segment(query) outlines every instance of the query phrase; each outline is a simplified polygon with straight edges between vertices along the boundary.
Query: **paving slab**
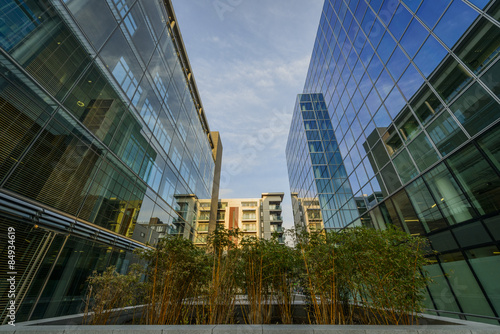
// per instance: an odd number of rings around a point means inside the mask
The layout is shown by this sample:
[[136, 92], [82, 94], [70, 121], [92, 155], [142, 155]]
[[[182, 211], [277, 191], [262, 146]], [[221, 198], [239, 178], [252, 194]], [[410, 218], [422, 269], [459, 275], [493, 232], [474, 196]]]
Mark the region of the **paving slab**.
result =
[[212, 333], [215, 334], [262, 334], [263, 330], [262, 325], [218, 325], [213, 329]]
[[327, 334], [331, 333], [336, 334], [366, 334], [366, 326], [350, 325], [311, 325], [309, 326], [313, 328], [314, 334]]
[[271, 333], [276, 334], [291, 334], [295, 333], [299, 334], [314, 334], [313, 328], [309, 325], [262, 325], [263, 330], [263, 334]]
[[212, 334], [212, 330], [217, 326], [215, 325], [173, 325], [165, 328], [162, 332], [164, 334]]

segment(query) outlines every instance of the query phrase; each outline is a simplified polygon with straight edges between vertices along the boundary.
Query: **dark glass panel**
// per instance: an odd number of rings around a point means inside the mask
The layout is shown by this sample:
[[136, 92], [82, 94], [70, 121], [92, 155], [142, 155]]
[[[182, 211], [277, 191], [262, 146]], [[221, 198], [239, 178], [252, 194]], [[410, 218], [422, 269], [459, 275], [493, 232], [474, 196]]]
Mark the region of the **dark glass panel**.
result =
[[484, 220], [484, 222], [489, 231], [493, 237], [495, 241], [500, 241], [500, 216], [495, 216], [491, 218], [489, 218]]
[[449, 153], [463, 143], [467, 138], [467, 137], [448, 112], [445, 110], [436, 120], [427, 127], [427, 131], [429, 135], [438, 149], [440, 153], [444, 156]]
[[[440, 256], [442, 263], [443, 270], [450, 273], [449, 274], [448, 280], [462, 308], [464, 313], [478, 314], [490, 316], [494, 316], [492, 311], [481, 290], [476, 279], [471, 271], [470, 267], [464, 259], [462, 253], [457, 253], [444, 256]], [[455, 256], [451, 259], [449, 258]]]
[[109, 145], [114, 134], [127, 110], [124, 104], [117, 94], [105, 75], [97, 68], [97, 67], [92, 66], [82, 77], [62, 104], [81, 122], [104, 143]]
[[450, 231], [443, 231], [429, 236], [429, 240], [431, 244], [432, 247], [435, 251], [442, 252], [450, 251], [458, 249], [459, 247]]
[[401, 183], [395, 170], [391, 163], [389, 163], [382, 169], [381, 174], [385, 182], [385, 184], [389, 193], [391, 193], [401, 187]]
[[465, 91], [450, 107], [455, 116], [464, 127], [468, 131], [470, 135], [474, 135], [500, 117], [499, 108], [499, 104], [476, 82]]
[[500, 286], [497, 279], [500, 275], [500, 253], [498, 247], [494, 246], [489, 246], [487, 247], [478, 248], [466, 251], [466, 254], [473, 269], [477, 277], [481, 283], [496, 312], [500, 312]]
[[382, 141], [378, 141], [376, 145], [373, 148], [372, 152], [376, 162], [379, 167], [379, 169], [383, 167], [389, 160], [389, 156], [387, 152], [384, 147], [385, 146]]
[[8, 68], [6, 59], [0, 56], [0, 60], [7, 66], [0, 65], [0, 69], [3, 75], [0, 76], [0, 180], [0, 184], [9, 171], [18, 161], [24, 151], [36, 137], [40, 132], [57, 106], [44, 94], [40, 91], [35, 92], [22, 81], [25, 81], [30, 85], [32, 84], [25, 78], [15, 76]]
[[476, 214], [454, 178], [443, 162], [424, 175], [424, 178], [428, 185], [437, 203], [432, 204], [438, 206], [451, 224], [459, 223], [476, 217]]
[[410, 153], [413, 157], [415, 162], [420, 170], [421, 171], [425, 170], [435, 162], [439, 160], [439, 156], [431, 144], [425, 133], [421, 133], [408, 145], [408, 149]]
[[453, 233], [461, 247], [467, 247], [491, 242], [492, 240], [485, 229], [480, 221], [476, 221], [476, 222], [457, 227], [453, 229]]
[[393, 159], [394, 164], [403, 183], [406, 183], [418, 175], [418, 170], [417, 170], [406, 149], [400, 152], [397, 157]]
[[[461, 312], [458, 306], [455, 298], [452, 293], [450, 289], [447, 281], [445, 277], [445, 273], [441, 270], [440, 265], [436, 263], [424, 267], [423, 269], [426, 270], [432, 279], [433, 282], [428, 285], [428, 288], [433, 299], [437, 309], [442, 310], [449, 310], [453, 312]], [[432, 263], [437, 262], [434, 258], [430, 258]], [[458, 316], [451, 315], [449, 316], [458, 318]], [[450, 274], [446, 271], [446, 275]]]
[[401, 190], [393, 196], [391, 198], [395, 208], [401, 220], [403, 225], [405, 225], [407, 231], [411, 234], [417, 234], [424, 235], [425, 231], [405, 191]]
[[443, 107], [440, 101], [430, 89], [426, 84], [417, 96], [416, 96], [410, 104], [420, 121], [425, 124], [431, 120]]
[[7, 181], [6, 188], [70, 214], [76, 215], [87, 193], [89, 184], [94, 176], [96, 167], [102, 162], [98, 150], [85, 138], [86, 134], [83, 130], [72, 125], [63, 117], [64, 111], [60, 114], [51, 121], [36, 140], [27, 155], [23, 159], [21, 164]]
[[484, 151], [488, 157], [493, 163], [497, 168], [497, 170], [500, 170], [500, 124], [498, 124], [492, 128], [478, 139], [478, 142], [480, 146]]
[[490, 63], [495, 60], [497, 55], [500, 51], [500, 29], [485, 18], [481, 18], [479, 22], [467, 36], [463, 42], [461, 42], [455, 52], [474, 73], [478, 73]]
[[429, 232], [443, 228], [448, 225], [436, 205], [428, 189], [422, 179], [418, 179], [406, 187], [407, 193], [419, 218], [424, 226], [425, 230]]
[[404, 142], [413, 138], [417, 134], [420, 129], [420, 126], [408, 107], [405, 107], [403, 111], [399, 114], [395, 121], [396, 126]]
[[493, 93], [499, 97], [500, 97], [500, 80], [498, 80], [498, 77], [500, 77], [500, 61], [497, 61], [493, 66], [489, 68], [485, 74], [480, 77], [482, 78], [480, 78]]
[[383, 135], [382, 138], [386, 146], [388, 152], [391, 156], [397, 152], [401, 147], [403, 143], [398, 133], [393, 125], [391, 125]]
[[458, 94], [459, 94], [472, 79], [472, 75], [461, 65], [457, 62], [452, 57], [448, 57], [437, 73], [434, 74], [430, 80], [430, 82], [445, 102], [449, 102]]
[[477, 208], [480, 214], [486, 214], [495, 212], [500, 210], [500, 178], [484, 158], [474, 145], [469, 145], [452, 156], [448, 160], [449, 165], [476, 208]]

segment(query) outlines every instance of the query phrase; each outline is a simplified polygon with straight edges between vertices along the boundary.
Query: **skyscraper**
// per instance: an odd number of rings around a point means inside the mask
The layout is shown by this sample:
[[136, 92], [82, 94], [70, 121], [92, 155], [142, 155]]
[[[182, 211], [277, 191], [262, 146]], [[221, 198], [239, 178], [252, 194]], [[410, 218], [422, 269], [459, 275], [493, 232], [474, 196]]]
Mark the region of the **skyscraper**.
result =
[[[181, 234], [193, 239], [196, 208], [188, 204], [197, 198], [217, 200], [222, 146], [218, 133], [210, 131], [171, 2], [156, 0], [80, 0], [14, 1], [7, 0], [0, 3], [0, 225], [1, 231], [0, 254], [7, 254], [7, 228], [15, 230], [15, 267], [9, 268], [7, 258], [1, 259], [0, 306], [8, 305], [12, 299], [16, 306], [16, 321], [44, 318], [81, 312], [86, 279], [94, 270], [101, 271], [111, 265], [121, 274], [127, 271], [135, 248], [147, 247], [142, 241], [156, 239], [167, 233]], [[15, 272], [17, 290], [14, 298], [8, 296], [7, 272]], [[132, 239], [137, 223], [156, 229], [157, 235], [141, 227], [136, 240]], [[2, 307], [0, 314], [4, 323], [7, 310]]]
[[[494, 278], [500, 275], [500, 94], [498, 53], [500, 49], [500, 1], [424, 0], [326, 0], [324, 5], [303, 93], [298, 97], [287, 146], [288, 169], [296, 222], [304, 224], [302, 202], [312, 203], [318, 200], [325, 230], [361, 225], [379, 228], [394, 225], [412, 234], [420, 234], [428, 237], [436, 254], [429, 253], [432, 264], [426, 268], [435, 282], [427, 288], [426, 308], [437, 314], [499, 324], [500, 292]], [[320, 96], [324, 98], [341, 161], [337, 161], [336, 148], [327, 129], [320, 126], [318, 109], [307, 104], [304, 96]], [[315, 160], [316, 148], [321, 151], [326, 160]]]

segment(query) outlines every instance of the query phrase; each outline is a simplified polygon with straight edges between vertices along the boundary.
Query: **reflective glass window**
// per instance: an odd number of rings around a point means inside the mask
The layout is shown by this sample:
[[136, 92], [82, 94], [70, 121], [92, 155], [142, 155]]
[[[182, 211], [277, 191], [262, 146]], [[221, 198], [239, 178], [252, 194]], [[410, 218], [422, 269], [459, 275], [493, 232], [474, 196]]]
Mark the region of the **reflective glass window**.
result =
[[107, 3], [99, 0], [90, 0], [83, 2], [75, 0], [65, 1], [68, 8], [75, 18], [82, 30], [83, 30], [94, 46], [96, 50], [99, 50], [109, 36], [110, 36], [117, 24]]
[[405, 191], [403, 190], [397, 193], [391, 197], [394, 207], [400, 218], [402, 223], [410, 234], [419, 234], [423, 235], [425, 232], [421, 223]]
[[[438, 263], [424, 266], [424, 270], [426, 270], [432, 278], [433, 282], [428, 285], [428, 288], [433, 299], [437, 309], [442, 310], [449, 310], [455, 312], [461, 312], [451, 291], [448, 284], [444, 274]], [[451, 315], [451, 317], [455, 317], [458, 318], [458, 316]], [[435, 260], [431, 260], [431, 262], [438, 262]]]
[[499, 106], [497, 102], [476, 82], [465, 91], [450, 107], [455, 116], [464, 127], [468, 131], [470, 135], [474, 135], [500, 117], [500, 113], [498, 111]]
[[418, 216], [427, 232], [438, 230], [447, 226], [448, 225], [445, 219], [442, 215], [427, 187], [423, 180], [420, 178], [409, 184], [405, 189]]
[[374, 157], [380, 170], [389, 160], [389, 156], [387, 152], [384, 147], [385, 145], [381, 142], [383, 141], [378, 141], [376, 145], [374, 147], [372, 151]]
[[399, 114], [395, 121], [396, 126], [404, 142], [405, 141], [410, 140], [417, 134], [420, 129], [420, 126], [408, 107], [405, 107], [403, 111]]
[[452, 48], [456, 41], [463, 35], [465, 31], [479, 14], [469, 6], [460, 0], [454, 0], [448, 8], [446, 12], [437, 25], [434, 30], [437, 36], [450, 48]]
[[446, 103], [451, 100], [464, 89], [467, 84], [472, 80], [472, 75], [461, 65], [451, 57], [448, 57], [438, 72], [434, 74], [429, 81]]
[[377, 47], [377, 51], [383, 63], [386, 63], [391, 55], [396, 46], [396, 44], [389, 32], [386, 32], [380, 43], [381, 44]]
[[429, 236], [429, 240], [434, 250], [440, 252], [444, 252], [458, 249], [459, 247], [452, 234], [450, 231], [443, 231], [435, 234], [433, 234]]
[[391, 125], [384, 134], [383, 133], [382, 139], [387, 149], [387, 150], [391, 156], [397, 152], [402, 146], [402, 141], [399, 135], [394, 126], [395, 125]]
[[421, 46], [424, 41], [429, 33], [416, 19], [413, 19], [406, 31], [400, 42], [404, 49], [406, 50], [410, 57], [414, 58], [413, 57]]
[[500, 170], [500, 124], [498, 124], [495, 126], [485, 134], [478, 139], [478, 143], [488, 157], [493, 163], [497, 168], [497, 170]]
[[458, 256], [451, 261], [446, 261], [444, 256], [441, 256], [444, 263], [442, 263], [443, 268], [446, 272], [450, 272], [448, 279], [462, 308], [465, 313], [479, 314], [493, 316], [493, 313], [488, 303], [485, 298], [483, 293], [479, 287], [476, 279], [473, 275], [468, 265], [464, 259], [459, 259]]
[[369, 39], [374, 47], [376, 47], [379, 43], [382, 37], [384, 30], [385, 30], [381, 23], [377, 20], [375, 20], [373, 25], [368, 36]]
[[410, 13], [408, 11], [403, 5], [399, 5], [398, 9], [397, 7], [396, 15], [394, 15], [390, 23], [389, 28], [389, 29], [397, 40], [399, 40], [409, 23], [412, 17]]
[[431, 34], [417, 54], [414, 59], [414, 61], [417, 66], [424, 75], [426, 78], [433, 72], [436, 67], [443, 59], [447, 54], [446, 50]]
[[427, 131], [429, 135], [439, 151], [443, 156], [449, 153], [465, 141], [467, 137], [449, 113], [446, 110], [427, 127]]
[[399, 86], [403, 94], [406, 98], [406, 100], [410, 100], [422, 85], [424, 83], [424, 79], [411, 63], [408, 67], [398, 82], [398, 86]]
[[426, 84], [420, 92], [413, 100], [410, 104], [420, 121], [425, 124], [431, 120], [443, 107], [441, 103], [434, 93], [433, 93]]
[[476, 222], [457, 227], [453, 229], [453, 233], [458, 242], [461, 247], [467, 247], [481, 244], [488, 243], [492, 241], [491, 237], [490, 237], [480, 221], [476, 221]]
[[384, 102], [385, 106], [386, 106], [389, 113], [393, 118], [397, 116], [406, 105], [406, 102], [403, 97], [401, 93], [397, 87], [394, 87], [394, 88]]
[[367, 69], [368, 72], [373, 81], [375, 81], [382, 70], [383, 65], [382, 64], [377, 56], [374, 56], [371, 61]]
[[482, 215], [495, 212], [500, 209], [500, 178], [484, 158], [474, 145], [469, 145], [458, 153], [451, 156], [448, 160], [451, 169], [472, 201], [474, 205]]
[[387, 64], [387, 67], [389, 71], [393, 77], [395, 81], [397, 81], [409, 63], [409, 61], [405, 54], [402, 52], [400, 48], [396, 48], [390, 59]]
[[416, 12], [422, 0], [401, 0], [414, 12]]
[[498, 215], [491, 218], [485, 219], [484, 222], [487, 228], [493, 237], [494, 241], [499, 241], [500, 239], [500, 215], [499, 217]]
[[500, 80], [498, 80], [498, 77], [500, 77], [500, 61], [497, 61], [493, 66], [489, 68], [485, 74], [481, 76], [481, 79], [494, 94], [500, 97]]
[[451, 0], [442, 0], [438, 1], [430, 0], [423, 0], [421, 5], [417, 12], [417, 16], [430, 28], [432, 29], [441, 15], [442, 15]]
[[426, 169], [435, 162], [439, 160], [439, 156], [431, 144], [425, 133], [421, 133], [408, 145], [408, 149], [419, 169], [422, 171]]
[[475, 5], [479, 8], [482, 9], [489, 3], [490, 3], [490, 0], [470, 0], [468, 1]]
[[466, 254], [473, 269], [487, 295], [496, 311], [500, 312], [500, 286], [495, 278], [500, 277], [500, 253], [498, 247], [492, 246], [478, 248], [466, 251]]
[[497, 55], [500, 51], [500, 28], [493, 24], [485, 18], [482, 18], [479, 22], [461, 43], [455, 51], [455, 52], [474, 73], [480, 72], [483, 68], [487, 67], [489, 63], [495, 60]]
[[382, 100], [385, 99], [393, 87], [394, 86], [394, 82], [389, 75], [386, 70], [383, 70], [375, 84], [375, 86]]
[[134, 32], [127, 28], [131, 37], [134, 45], [141, 56], [144, 62], [147, 63], [153, 51], [155, 46], [155, 42], [153, 39], [153, 31], [148, 25], [147, 19], [144, 15], [141, 6], [135, 4], [130, 11], [122, 24], [122, 29], [124, 24], [126, 28], [128, 23], [132, 19], [136, 26]]
[[445, 165], [442, 163], [424, 175], [424, 178], [435, 198], [437, 203], [432, 204], [438, 206], [451, 224], [459, 223], [470, 219], [476, 216], [473, 209], [460, 188]]
[[406, 150], [406, 148], [399, 153], [397, 157], [395, 157], [393, 161], [397, 171], [403, 183], [406, 183], [418, 175], [418, 171]]

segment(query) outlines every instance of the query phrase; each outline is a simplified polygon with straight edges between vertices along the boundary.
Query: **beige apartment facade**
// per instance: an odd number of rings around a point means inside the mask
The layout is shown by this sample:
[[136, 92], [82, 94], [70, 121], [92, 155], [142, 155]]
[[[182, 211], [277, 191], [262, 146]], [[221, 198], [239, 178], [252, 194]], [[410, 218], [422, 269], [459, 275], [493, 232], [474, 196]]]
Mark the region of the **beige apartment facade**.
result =
[[210, 220], [212, 208], [211, 200], [199, 200], [198, 205], [198, 214], [196, 222], [196, 237], [194, 241], [197, 245], [205, 245], [210, 230], [215, 229], [216, 224], [230, 230], [238, 229], [240, 233], [240, 239], [247, 237], [270, 239], [275, 231], [277, 232], [280, 242], [284, 242], [283, 237], [283, 226], [282, 209], [281, 204], [283, 200], [284, 193], [262, 193], [260, 198], [219, 199], [216, 219]]

